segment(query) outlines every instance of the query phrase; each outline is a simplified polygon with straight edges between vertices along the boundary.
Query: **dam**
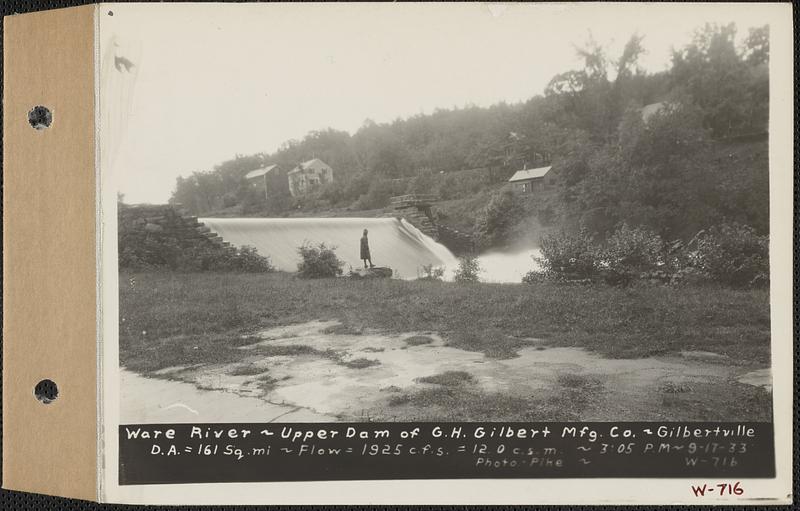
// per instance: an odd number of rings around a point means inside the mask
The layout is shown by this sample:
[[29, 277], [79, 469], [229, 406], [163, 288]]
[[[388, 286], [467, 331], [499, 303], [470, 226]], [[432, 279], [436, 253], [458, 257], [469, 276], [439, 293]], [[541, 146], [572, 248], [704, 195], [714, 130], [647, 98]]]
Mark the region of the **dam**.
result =
[[444, 266], [449, 274], [458, 266], [458, 260], [449, 249], [437, 242], [403, 219], [393, 218], [200, 218], [202, 223], [229, 243], [239, 246], [248, 245], [254, 247], [263, 256], [267, 256], [279, 271], [295, 272], [300, 258], [297, 248], [306, 243], [317, 244], [321, 243], [334, 248], [337, 255], [344, 263], [345, 274], [349, 269], [363, 266], [360, 256], [360, 240], [363, 230], [367, 228], [373, 264], [377, 266], [391, 267], [395, 272], [395, 276], [404, 279], [415, 279], [421, 274], [423, 266], [430, 265], [437, 267]]

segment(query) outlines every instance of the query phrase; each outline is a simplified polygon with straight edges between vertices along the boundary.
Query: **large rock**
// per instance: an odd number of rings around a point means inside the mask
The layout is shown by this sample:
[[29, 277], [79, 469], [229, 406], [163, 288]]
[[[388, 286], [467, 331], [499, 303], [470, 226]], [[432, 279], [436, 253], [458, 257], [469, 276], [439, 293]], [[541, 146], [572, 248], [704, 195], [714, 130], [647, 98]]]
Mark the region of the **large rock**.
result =
[[356, 268], [351, 271], [347, 276], [354, 278], [391, 278], [393, 274], [393, 269], [386, 267], [374, 267], [372, 268]]

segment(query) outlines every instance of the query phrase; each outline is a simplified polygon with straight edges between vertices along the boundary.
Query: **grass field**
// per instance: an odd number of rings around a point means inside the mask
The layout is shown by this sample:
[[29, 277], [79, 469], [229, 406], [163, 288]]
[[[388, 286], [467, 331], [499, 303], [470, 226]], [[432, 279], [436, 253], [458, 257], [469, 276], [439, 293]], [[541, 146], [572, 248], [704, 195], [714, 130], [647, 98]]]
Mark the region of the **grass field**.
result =
[[[219, 338], [236, 337], [268, 327], [319, 319], [340, 319], [346, 332], [374, 328], [391, 332], [440, 331], [454, 347], [483, 352], [491, 357], [511, 357], [530, 338], [546, 339], [550, 345], [583, 347], [611, 358], [634, 358], [690, 350], [712, 351], [739, 360], [769, 363], [769, 297], [767, 289], [743, 291], [711, 287], [679, 287], [653, 286], [622, 289], [600, 286], [546, 284], [518, 285], [494, 284], [456, 284], [419, 281], [330, 279], [302, 280], [288, 274], [190, 274], [146, 273], [120, 276], [120, 335], [121, 363], [137, 367], [136, 359], [156, 340], [174, 337], [212, 342]], [[169, 353], [159, 349], [159, 359], [140, 368], [151, 369], [150, 365], [175, 364]]]
[[[608, 358], [637, 358], [678, 354], [682, 351], [707, 351], [728, 357], [725, 364], [770, 366], [769, 294], [767, 290], [735, 290], [713, 287], [684, 287], [650, 286], [619, 288], [589, 285], [531, 284], [459, 284], [421, 281], [329, 279], [305, 281], [288, 274], [208, 274], [141, 273], [120, 275], [120, 365], [145, 376], [165, 367], [240, 362], [243, 352], [236, 347], [255, 343], [254, 334], [267, 328], [318, 320], [338, 320], [342, 324], [331, 329], [330, 334], [354, 334], [377, 330], [390, 333], [438, 332], [448, 346], [500, 359], [515, 358], [519, 349], [543, 342], [552, 347], [580, 347]], [[402, 406], [412, 400], [449, 410], [463, 410], [462, 418], [474, 418], [475, 409], [494, 413], [520, 405], [517, 401], [502, 402], [502, 396], [493, 396], [490, 410], [485, 395], [474, 391], [470, 375], [456, 372], [436, 376], [426, 382], [437, 386], [394, 396], [389, 406]], [[709, 391], [721, 397], [716, 415], [700, 415], [687, 411], [703, 400], [699, 394], [684, 393], [680, 387], [666, 388], [653, 405], [669, 407], [684, 418], [722, 417], [753, 407], [746, 417], [761, 418], [769, 417], [769, 398], [762, 389], [743, 385], [730, 389], [720, 388]], [[554, 410], [585, 406], [598, 391], [596, 383], [565, 375], [558, 382], [562, 391], [548, 406]], [[312, 346], [272, 347], [283, 351], [265, 356], [313, 353], [336, 360], [336, 353], [317, 353]], [[424, 346], [432, 340], [420, 335], [407, 339], [408, 346]], [[352, 365], [368, 367], [366, 358]], [[243, 367], [236, 371], [246, 375], [249, 368]], [[523, 419], [512, 413], [502, 417]]]

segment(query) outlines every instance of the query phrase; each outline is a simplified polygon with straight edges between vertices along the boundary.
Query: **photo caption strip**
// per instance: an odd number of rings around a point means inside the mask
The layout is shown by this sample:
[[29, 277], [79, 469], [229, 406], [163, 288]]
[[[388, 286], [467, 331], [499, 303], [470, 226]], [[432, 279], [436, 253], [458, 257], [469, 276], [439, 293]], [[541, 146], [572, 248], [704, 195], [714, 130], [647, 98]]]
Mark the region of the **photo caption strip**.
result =
[[774, 478], [775, 474], [773, 424], [761, 422], [657, 423], [653, 422], [515, 423], [346, 423], [324, 424], [301, 423], [269, 424], [247, 423], [124, 425], [119, 426], [119, 485], [290, 481], [408, 479], [625, 477], [629, 478], [676, 477]]

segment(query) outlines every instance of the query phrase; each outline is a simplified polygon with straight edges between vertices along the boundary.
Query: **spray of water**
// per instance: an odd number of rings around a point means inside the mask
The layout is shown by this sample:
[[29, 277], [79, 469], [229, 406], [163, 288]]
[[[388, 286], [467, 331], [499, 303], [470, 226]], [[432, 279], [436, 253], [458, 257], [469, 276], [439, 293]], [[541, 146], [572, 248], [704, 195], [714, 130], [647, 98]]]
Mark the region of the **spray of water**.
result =
[[478, 261], [483, 271], [480, 275], [482, 281], [504, 283], [521, 282], [523, 276], [533, 270], [538, 270], [539, 266], [533, 258], [540, 256], [540, 250], [533, 248], [512, 252], [492, 252], [484, 254], [478, 257]]

